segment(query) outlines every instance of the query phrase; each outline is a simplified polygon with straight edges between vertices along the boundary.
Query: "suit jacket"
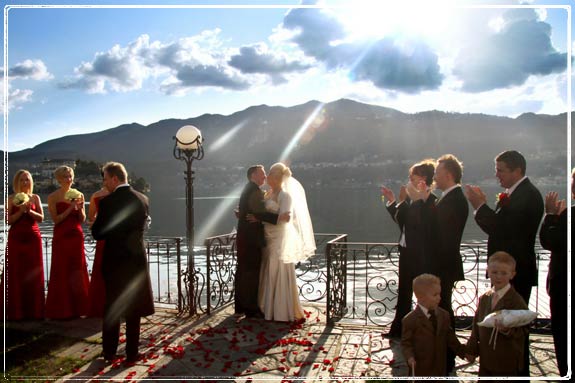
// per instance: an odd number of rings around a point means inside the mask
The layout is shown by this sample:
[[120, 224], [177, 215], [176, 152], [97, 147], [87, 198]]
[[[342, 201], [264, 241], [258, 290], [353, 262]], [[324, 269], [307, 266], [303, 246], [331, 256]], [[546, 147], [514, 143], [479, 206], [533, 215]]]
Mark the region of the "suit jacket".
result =
[[254, 214], [259, 220], [275, 224], [277, 222], [278, 214], [267, 212], [264, 203], [264, 193], [255, 183], [250, 181], [244, 188], [240, 197], [239, 206], [239, 213], [237, 235], [247, 246], [264, 247], [266, 245], [263, 226], [262, 222], [258, 222], [252, 223], [246, 220], [246, 214]]
[[544, 211], [544, 205], [542, 197], [537, 188], [526, 178], [519, 184], [505, 204], [498, 203], [495, 211], [485, 204], [478, 209], [475, 216], [476, 221], [483, 231], [489, 235], [488, 242], [488, 257], [497, 251], [505, 251], [512, 255], [517, 263], [516, 269], [517, 273], [513, 283], [522, 283], [529, 286], [536, 286], [538, 280], [536, 257], [534, 246], [538, 230]]
[[95, 240], [105, 240], [102, 262], [102, 275], [105, 283], [106, 293], [106, 306], [113, 306], [120, 316], [131, 315], [147, 316], [154, 313], [154, 303], [143, 236], [149, 209], [148, 198], [130, 187], [120, 187], [100, 202], [98, 214], [92, 228], [92, 234]]
[[405, 224], [404, 229], [407, 248], [407, 252], [413, 267], [414, 276], [424, 273], [434, 273], [434, 261], [436, 257], [438, 242], [433, 219], [436, 213], [436, 207], [435, 203], [437, 198], [434, 194], [430, 194], [426, 201], [420, 200], [411, 202], [405, 214]]
[[[548, 271], [547, 280], [547, 289], [551, 295], [557, 292], [564, 294], [567, 288], [567, 211], [566, 209], [559, 215], [546, 214], [540, 230], [540, 241], [543, 248], [551, 251], [551, 258]], [[575, 217], [575, 206], [571, 206], [571, 211], [572, 217]], [[575, 238], [574, 231], [575, 225], [571, 225], [572, 238]]]
[[436, 203], [435, 225], [437, 232], [437, 251], [434, 265], [435, 275], [439, 276], [444, 282], [452, 282], [464, 280], [463, 264], [460, 251], [461, 240], [469, 212], [468, 202], [460, 186], [451, 191]]
[[448, 347], [454, 351], [459, 356], [464, 357], [464, 347], [458, 340], [454, 330], [451, 326], [448, 312], [439, 307], [435, 309], [437, 320], [437, 329], [436, 333], [430, 320], [424, 313], [418, 305], [417, 307], [403, 318], [402, 323], [401, 348], [406, 361], [413, 356], [416, 362], [415, 371], [415, 376], [446, 376], [446, 356]]
[[492, 291], [488, 291], [487, 293], [480, 297], [478, 306], [473, 321], [472, 332], [467, 344], [467, 353], [480, 357], [480, 371], [484, 369], [490, 371], [491, 375], [502, 376], [516, 376], [523, 367], [524, 361], [524, 345], [528, 331], [529, 326], [524, 326], [515, 328], [511, 328], [508, 335], [501, 333], [498, 334], [495, 350], [493, 348], [493, 344], [489, 344], [493, 328], [477, 326], [486, 316], [495, 311], [504, 309], [517, 310], [524, 310], [528, 308], [526, 303], [516, 290], [511, 286], [510, 290], [497, 302], [496, 306], [492, 310]]

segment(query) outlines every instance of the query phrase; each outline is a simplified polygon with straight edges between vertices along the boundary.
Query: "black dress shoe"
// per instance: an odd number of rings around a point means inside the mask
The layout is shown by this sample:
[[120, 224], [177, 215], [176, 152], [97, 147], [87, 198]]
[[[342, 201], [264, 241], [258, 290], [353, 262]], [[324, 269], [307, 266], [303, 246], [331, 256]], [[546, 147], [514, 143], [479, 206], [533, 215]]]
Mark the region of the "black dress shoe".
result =
[[103, 357], [106, 363], [111, 363], [118, 358], [116, 354], [103, 354]]
[[139, 354], [133, 355], [127, 355], [126, 359], [125, 360], [126, 363], [135, 363], [139, 360], [142, 355], [138, 353]]

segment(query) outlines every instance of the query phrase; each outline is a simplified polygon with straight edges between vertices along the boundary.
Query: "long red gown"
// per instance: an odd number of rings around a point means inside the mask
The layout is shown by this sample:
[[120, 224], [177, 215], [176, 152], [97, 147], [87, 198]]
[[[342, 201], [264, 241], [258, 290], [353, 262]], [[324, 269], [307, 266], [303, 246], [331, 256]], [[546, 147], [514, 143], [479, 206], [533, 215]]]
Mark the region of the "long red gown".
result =
[[[91, 276], [89, 291], [90, 300], [89, 315], [91, 317], [103, 317], [105, 300], [105, 287], [102, 275], [102, 260], [105, 241], [99, 239], [96, 243], [96, 247]], [[94, 201], [96, 208], [96, 212], [98, 209], [100, 200], [105, 197], [96, 197]]]
[[[6, 258], [6, 273], [4, 274], [6, 290], [3, 295], [6, 303], [6, 320], [32, 319], [44, 319], [45, 300], [44, 289], [44, 273], [41, 235], [37, 223], [33, 218], [25, 214], [9, 228]], [[30, 206], [32, 210], [39, 212], [40, 208], [32, 203]], [[12, 210], [12, 214], [19, 212], [17, 208]]]
[[[46, 317], [53, 319], [65, 319], [88, 315], [89, 301], [89, 279], [84, 249], [84, 238], [79, 211], [72, 211], [63, 221], [54, 226], [54, 231], [52, 243], [52, 254], [50, 275], [46, 305]], [[69, 202], [57, 202], [56, 208], [59, 215], [69, 207]]]

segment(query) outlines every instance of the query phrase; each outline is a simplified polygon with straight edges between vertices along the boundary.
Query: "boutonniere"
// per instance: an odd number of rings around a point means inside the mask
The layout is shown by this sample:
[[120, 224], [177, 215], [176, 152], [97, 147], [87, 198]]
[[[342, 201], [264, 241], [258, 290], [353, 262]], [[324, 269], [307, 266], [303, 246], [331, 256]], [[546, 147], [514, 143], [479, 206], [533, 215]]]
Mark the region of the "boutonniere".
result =
[[508, 193], [498, 193], [496, 197], [496, 201], [499, 206], [501, 207], [508, 206], [510, 202], [510, 197]]

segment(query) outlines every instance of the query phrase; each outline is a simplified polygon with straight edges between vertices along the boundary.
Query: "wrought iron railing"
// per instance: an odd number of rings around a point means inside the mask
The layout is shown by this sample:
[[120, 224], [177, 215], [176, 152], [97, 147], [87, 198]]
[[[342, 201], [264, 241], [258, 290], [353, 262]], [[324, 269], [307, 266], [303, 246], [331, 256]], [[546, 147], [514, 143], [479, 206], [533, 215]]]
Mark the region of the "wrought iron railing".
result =
[[[182, 244], [182, 238], [178, 237], [146, 237], [145, 240], [146, 251], [155, 303], [172, 307], [177, 307], [180, 311], [184, 310], [183, 293], [182, 283], [183, 283], [181, 262]], [[48, 236], [42, 235], [45, 282], [45, 289], [47, 290], [49, 281], [51, 261], [52, 236]], [[84, 243], [86, 256], [88, 265], [88, 271], [91, 276], [96, 248], [96, 242], [89, 233], [85, 233]]]
[[[393, 319], [397, 302], [399, 251], [396, 243], [363, 243], [341, 241], [329, 243], [331, 253], [340, 254], [336, 259], [345, 259], [346, 270], [339, 266], [341, 277], [335, 276], [335, 282], [340, 284], [339, 293], [330, 288], [331, 295], [343, 294], [346, 307], [333, 307], [328, 303], [328, 318], [338, 319], [364, 325], [389, 326]], [[454, 287], [452, 302], [458, 328], [469, 328], [480, 296], [491, 287], [486, 274], [487, 253], [485, 244], [479, 243], [461, 244], [465, 280], [457, 282]], [[550, 310], [543, 276], [533, 291], [529, 305], [530, 309], [539, 313], [538, 318], [532, 327], [544, 331], [549, 329]], [[539, 248], [537, 252], [537, 261], [539, 270], [547, 270], [550, 252]], [[328, 279], [333, 284], [334, 277], [330, 275]], [[337, 281], [345, 278], [345, 285]]]

